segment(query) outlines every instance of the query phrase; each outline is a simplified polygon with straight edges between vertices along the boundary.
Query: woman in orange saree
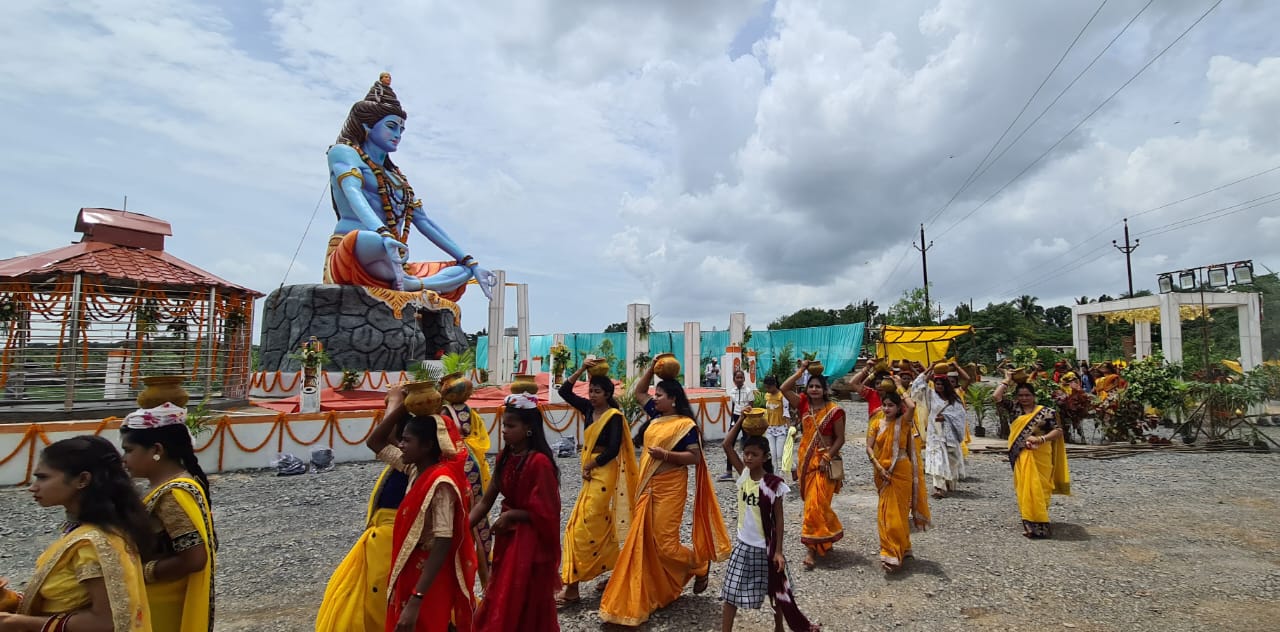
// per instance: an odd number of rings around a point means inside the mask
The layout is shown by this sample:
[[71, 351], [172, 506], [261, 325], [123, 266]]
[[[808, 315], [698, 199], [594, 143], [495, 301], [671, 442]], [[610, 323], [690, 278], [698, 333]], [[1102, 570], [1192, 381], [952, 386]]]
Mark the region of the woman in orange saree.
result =
[[[674, 380], [663, 380], [657, 385], [651, 406], [658, 415], [645, 426], [642, 443], [645, 449], [639, 466], [638, 494], [629, 532], [601, 600], [600, 616], [605, 622], [636, 627], [647, 621], [653, 612], [675, 601], [692, 578], [696, 595], [707, 590], [709, 562], [726, 560], [732, 547], [715, 495], [690, 404], [682, 386]], [[688, 466], [696, 467], [693, 515], [693, 548], [686, 547], [679, 538], [688, 492]], [[650, 403], [648, 388], [652, 375], [652, 365], [633, 388], [644, 395], [643, 402]]]
[[869, 423], [866, 440], [866, 451], [875, 471], [874, 480], [879, 495], [877, 514], [881, 566], [887, 572], [895, 572], [911, 554], [910, 534], [912, 526], [923, 529], [929, 525], [930, 517], [925, 487], [920, 476], [919, 457], [914, 429], [914, 402], [897, 391], [881, 391], [882, 402], [881, 414], [873, 416]]
[[993, 395], [994, 400], [1016, 417], [1011, 424], [1008, 448], [1016, 493], [1024, 530], [1024, 536], [1035, 539], [1051, 537], [1048, 510], [1052, 494], [1070, 495], [1070, 476], [1062, 430], [1054, 410], [1037, 404], [1034, 388], [1030, 384], [1022, 383], [1015, 386], [1015, 399], [1012, 403], [1005, 399], [1005, 394], [1012, 380], [1007, 371], [1006, 379], [998, 386]]
[[781, 389], [790, 404], [801, 418], [801, 437], [797, 470], [792, 477], [798, 481], [804, 505], [801, 539], [808, 551], [803, 563], [806, 569], [813, 569], [817, 557], [825, 556], [843, 536], [843, 525], [831, 507], [834, 496], [842, 487], [844, 470], [840, 451], [845, 442], [845, 413], [837, 404], [829, 399], [825, 375], [813, 375], [806, 383], [804, 396], [795, 392], [795, 384], [808, 369], [808, 360], [801, 362], [801, 368], [781, 385]]
[[397, 421], [403, 419], [402, 406], [403, 394], [394, 389], [388, 400], [388, 413], [375, 429], [366, 444], [378, 453], [378, 459], [410, 476], [410, 487], [397, 511], [392, 538], [392, 562], [388, 580], [386, 632], [471, 632], [475, 602], [473, 593], [477, 564], [475, 547], [468, 519], [470, 508], [469, 486], [459, 454], [465, 450], [457, 433], [438, 415], [423, 417], [409, 416], [405, 422], [398, 447], [388, 444]]

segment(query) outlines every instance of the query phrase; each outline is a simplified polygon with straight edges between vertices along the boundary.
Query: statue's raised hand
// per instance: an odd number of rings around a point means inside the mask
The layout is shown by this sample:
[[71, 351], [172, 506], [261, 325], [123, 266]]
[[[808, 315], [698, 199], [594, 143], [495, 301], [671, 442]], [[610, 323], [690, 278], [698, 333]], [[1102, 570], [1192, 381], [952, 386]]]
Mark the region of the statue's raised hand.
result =
[[491, 272], [486, 269], [477, 266], [472, 269], [473, 276], [479, 286], [487, 299], [492, 300], [492, 294], [497, 282], [496, 276]]

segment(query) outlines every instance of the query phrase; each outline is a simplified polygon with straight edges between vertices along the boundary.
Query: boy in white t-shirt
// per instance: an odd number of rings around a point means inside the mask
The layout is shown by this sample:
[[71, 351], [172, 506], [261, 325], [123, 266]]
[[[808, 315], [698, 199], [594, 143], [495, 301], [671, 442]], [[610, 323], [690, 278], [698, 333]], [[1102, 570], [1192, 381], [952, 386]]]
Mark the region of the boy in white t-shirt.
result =
[[782, 631], [784, 620], [789, 629], [799, 632], [812, 632], [821, 628], [807, 620], [796, 605], [787, 575], [785, 558], [782, 551], [783, 533], [783, 499], [789, 490], [782, 478], [774, 474], [767, 440], [762, 436], [750, 436], [745, 439], [741, 457], [734, 448], [741, 429], [742, 419], [738, 419], [721, 443], [728, 461], [737, 473], [738, 529], [722, 588], [722, 631], [731, 632], [738, 608], [760, 609], [767, 595], [775, 610], [775, 630]]

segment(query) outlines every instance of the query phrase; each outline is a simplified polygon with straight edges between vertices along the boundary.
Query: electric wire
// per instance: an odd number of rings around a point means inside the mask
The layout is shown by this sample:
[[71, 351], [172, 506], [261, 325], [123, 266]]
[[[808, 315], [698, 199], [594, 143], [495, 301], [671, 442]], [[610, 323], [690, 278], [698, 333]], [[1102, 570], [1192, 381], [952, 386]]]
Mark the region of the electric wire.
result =
[[282, 288], [288, 277], [304, 243], [321, 205], [330, 190], [330, 185], [326, 182], [309, 220], [305, 228], [280, 284], [279, 288]]
[[[1126, 215], [1127, 218], [1135, 218], [1147, 215], [1230, 187], [1267, 174], [1280, 170], [1280, 164], [1272, 167], [1231, 181], [1191, 195], [1131, 214]], [[1054, 257], [1061, 258], [1082, 247], [1086, 244], [1105, 234], [1114, 228], [1121, 225], [1122, 220], [1115, 220], [1091, 235], [1077, 242], [1065, 251]], [[1035, 273], [1030, 271], [1004, 283], [1012, 284], [1020, 283], [1020, 282]], [[1093, 253], [1102, 248], [1095, 248]]]
[[1050, 146], [1009, 180], [958, 220], [947, 227], [937, 238], [944, 236], [975, 214], [1047, 156], [1072, 134], [1116, 97], [1122, 91], [1139, 77], [1197, 26], [1215, 9], [1221, 4], [1223, 0], [1217, 0], [1175, 38], [1148, 61], [1137, 71]]
[[[1216, 209], [1187, 218], [1162, 225], [1137, 234], [1137, 238], [1160, 235], [1217, 219], [1276, 202], [1280, 202], [1280, 190], [1262, 196]], [[1002, 295], [1013, 295], [1037, 286], [1057, 276], [1062, 272], [1073, 267], [1078, 263], [1090, 257], [1095, 253], [1106, 248], [1109, 244], [1103, 244], [1066, 263], [1062, 264], [1026, 283], [1000, 293]]]
[[966, 178], [961, 185], [941, 207], [934, 211], [924, 223], [930, 227], [970, 185], [975, 181], [987, 160], [997, 148], [1021, 118], [1050, 79], [1059, 68], [1093, 22], [1105, 6], [1109, 0], [1103, 0], [1086, 22], [1077, 33], [1066, 49], [1030, 96], [1021, 107], [1017, 114], [987, 151], [983, 157]]
[[1149, 0], [1112, 38], [1093, 58], [1041, 111], [1025, 128], [986, 165], [976, 177], [980, 178], [1032, 129], [1091, 68], [1103, 57], [1119, 39], [1156, 0]]

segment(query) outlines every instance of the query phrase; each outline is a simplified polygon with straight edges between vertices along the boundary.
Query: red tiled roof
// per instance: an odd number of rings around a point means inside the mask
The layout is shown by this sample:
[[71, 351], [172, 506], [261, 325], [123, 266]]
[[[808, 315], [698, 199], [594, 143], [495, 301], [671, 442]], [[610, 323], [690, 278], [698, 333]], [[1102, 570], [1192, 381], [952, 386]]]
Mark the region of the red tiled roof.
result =
[[172, 236], [172, 230], [169, 222], [141, 214], [120, 210], [97, 208], [81, 208], [77, 217], [75, 231], [83, 233], [89, 232], [94, 225], [103, 225], [123, 229], [158, 235]]
[[33, 274], [44, 275], [54, 273], [77, 273], [158, 285], [177, 286], [212, 286], [243, 291], [259, 297], [263, 294], [227, 281], [162, 251], [120, 246], [99, 242], [83, 242], [32, 255], [0, 260], [0, 279], [14, 279]]

